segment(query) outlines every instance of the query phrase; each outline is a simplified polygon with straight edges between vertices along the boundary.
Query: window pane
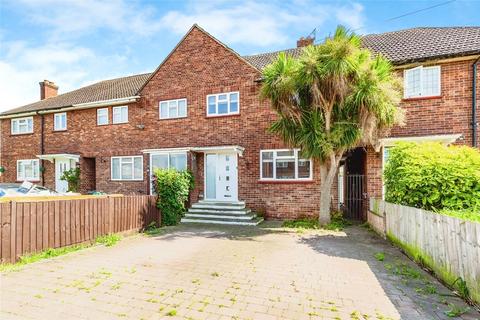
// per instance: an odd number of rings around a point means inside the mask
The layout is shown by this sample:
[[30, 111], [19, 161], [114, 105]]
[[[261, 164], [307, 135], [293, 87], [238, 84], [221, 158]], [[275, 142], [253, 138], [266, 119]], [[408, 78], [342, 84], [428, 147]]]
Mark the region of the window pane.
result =
[[295, 161], [294, 159], [290, 160], [278, 160], [277, 158], [276, 165], [276, 178], [279, 179], [294, 179], [295, 177]]
[[221, 94], [219, 96], [218, 94], [218, 99], [219, 101], [223, 100], [221, 101], [227, 100], [227, 95], [225, 94]]
[[238, 102], [231, 102], [230, 105], [230, 112], [234, 113], [238, 112]]
[[123, 122], [127, 122], [128, 120], [128, 107], [122, 107], [121, 110], [121, 121]]
[[417, 68], [415, 69], [407, 70], [406, 75], [406, 79], [407, 77], [405, 92], [406, 92], [406, 96], [417, 96], [421, 95], [421, 74], [422, 70], [421, 68]]
[[161, 113], [160, 116], [162, 119], [167, 118], [168, 118], [168, 103], [166, 102], [162, 102], [160, 105], [160, 110], [161, 108], [160, 113]]
[[224, 114], [228, 113], [228, 102], [226, 101], [220, 101], [219, 99], [218, 106], [218, 114]]
[[262, 178], [273, 178], [273, 161], [262, 161]]
[[133, 164], [129, 161], [125, 161], [125, 159], [124, 158], [121, 164], [121, 176], [123, 180], [128, 180], [133, 178], [132, 165]]
[[120, 109], [116, 108], [113, 108], [113, 123], [118, 123], [122, 120], [121, 119]]
[[33, 172], [33, 176], [31, 176], [35, 179], [39, 179], [39, 161], [37, 160], [33, 160], [35, 161], [32, 161]]
[[178, 117], [177, 116], [177, 103], [176, 101], [173, 101], [169, 102], [169, 117], [172, 118]]
[[134, 157], [134, 179], [142, 179], [143, 177], [143, 166], [142, 161], [144, 160], [140, 157], [136, 157], [135, 159]]
[[310, 178], [310, 160], [300, 159], [298, 161], [298, 178]]
[[152, 155], [152, 170], [159, 168], [166, 169], [168, 168], [168, 154], [163, 154], [161, 155]]
[[237, 102], [238, 100], [238, 93], [231, 93], [230, 96], [230, 101], [233, 102], [233, 101]]
[[179, 171], [186, 170], [187, 166], [187, 161], [186, 154], [171, 154], [170, 157], [170, 167], [175, 169]]
[[423, 71], [422, 95], [427, 96], [439, 95], [440, 94], [439, 89], [439, 84], [440, 80], [439, 78], [440, 74], [439, 69], [438, 67], [431, 67], [427, 68], [424, 68]]
[[208, 99], [208, 114], [215, 114], [216, 112], [216, 97], [214, 96], [209, 96]]
[[112, 179], [120, 179], [120, 160], [119, 158], [116, 158], [112, 159]]
[[108, 109], [97, 109], [97, 124], [100, 125], [104, 125], [108, 124], [109, 120], [108, 119]]
[[27, 122], [27, 130], [28, 132], [32, 132], [33, 130], [33, 119], [28, 119]]
[[277, 151], [277, 157], [294, 157], [294, 150], [289, 150], [287, 151]]
[[30, 161], [25, 161], [24, 164], [24, 170], [25, 178], [28, 179], [32, 178], [33, 176], [33, 169], [32, 162]]
[[186, 115], [186, 100], [179, 100], [178, 103], [178, 116], [181, 117], [185, 117]]
[[17, 133], [19, 132], [18, 121], [14, 120], [12, 120], [12, 131], [13, 133]]

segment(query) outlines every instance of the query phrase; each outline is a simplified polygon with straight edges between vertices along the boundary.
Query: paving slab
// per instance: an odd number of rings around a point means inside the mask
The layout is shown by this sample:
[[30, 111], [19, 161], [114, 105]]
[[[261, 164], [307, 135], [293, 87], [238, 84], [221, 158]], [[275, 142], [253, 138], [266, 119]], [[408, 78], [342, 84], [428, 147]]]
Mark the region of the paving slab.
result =
[[[281, 228], [278, 223], [269, 222], [257, 227], [187, 225], [165, 228], [161, 234], [151, 237], [140, 235], [125, 238], [113, 247], [98, 246], [63, 256], [24, 266], [18, 271], [1, 274], [0, 319], [238, 319], [450, 319], [445, 313], [453, 303], [460, 309], [469, 308], [464, 302], [387, 242], [363, 227], [353, 226], [339, 232], [317, 230], [304, 232]], [[471, 308], [457, 319], [480, 319], [480, 313]], [[379, 252], [385, 253], [384, 261], [377, 260], [374, 255]]]

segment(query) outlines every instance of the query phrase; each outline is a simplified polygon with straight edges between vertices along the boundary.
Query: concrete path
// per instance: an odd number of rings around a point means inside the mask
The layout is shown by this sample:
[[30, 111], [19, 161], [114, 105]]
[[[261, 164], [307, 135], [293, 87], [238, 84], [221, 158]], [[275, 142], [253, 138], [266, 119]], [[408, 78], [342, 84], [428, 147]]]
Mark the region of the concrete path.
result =
[[[465, 304], [434, 279], [420, 269], [389, 244], [362, 227], [350, 227], [344, 232], [314, 232], [300, 233], [283, 229], [276, 224], [269, 223], [260, 228], [186, 225], [166, 229], [161, 235], [153, 237], [137, 236], [126, 238], [113, 247], [100, 246], [26, 266], [22, 270], [1, 275], [0, 319], [233, 319], [446, 319], [445, 311], [449, 309], [448, 303], [453, 303], [460, 308], [466, 308]], [[471, 309], [461, 319], [478, 319], [480, 314]], [[385, 253], [384, 261], [378, 261], [374, 254]]]

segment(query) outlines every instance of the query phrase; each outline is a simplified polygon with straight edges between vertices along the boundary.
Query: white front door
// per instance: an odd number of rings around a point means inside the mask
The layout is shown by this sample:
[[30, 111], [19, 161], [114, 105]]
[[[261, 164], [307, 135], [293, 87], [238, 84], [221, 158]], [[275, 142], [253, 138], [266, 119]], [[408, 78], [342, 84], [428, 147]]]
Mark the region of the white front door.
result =
[[65, 171], [70, 170], [71, 166], [70, 164], [70, 160], [60, 159], [56, 159], [55, 162], [55, 188], [57, 192], [63, 193], [68, 191], [68, 182], [60, 179]]
[[205, 199], [209, 200], [228, 201], [238, 201], [238, 181], [237, 158], [237, 154], [233, 153], [231, 154], [206, 154], [205, 163], [205, 182], [206, 186], [205, 191]]

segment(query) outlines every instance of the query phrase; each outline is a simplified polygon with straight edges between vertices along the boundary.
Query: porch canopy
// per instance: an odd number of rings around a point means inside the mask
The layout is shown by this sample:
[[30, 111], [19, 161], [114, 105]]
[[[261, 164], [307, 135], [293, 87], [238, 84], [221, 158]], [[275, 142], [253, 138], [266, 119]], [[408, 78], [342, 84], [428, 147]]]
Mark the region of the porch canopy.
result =
[[393, 137], [380, 139], [380, 143], [378, 147], [375, 148], [377, 152], [380, 151], [380, 147], [390, 147], [394, 145], [399, 142], [438, 142], [442, 143], [446, 145], [453, 143], [462, 137], [462, 134], [447, 134], [443, 135], [431, 135], [427, 136]]
[[74, 160], [75, 162], [79, 162], [80, 156], [81, 155], [73, 154], [47, 154], [43, 155], [38, 155], [36, 156], [40, 159], [49, 161], [53, 163], [53, 162], [55, 159]]
[[141, 151], [144, 153], [159, 153], [166, 152], [164, 153], [173, 152], [185, 152], [189, 151], [194, 152], [201, 152], [224, 153], [236, 153], [243, 157], [244, 148], [240, 146], [236, 145], [230, 146], [215, 146], [193, 147], [167, 148], [155, 149], [146, 149]]

